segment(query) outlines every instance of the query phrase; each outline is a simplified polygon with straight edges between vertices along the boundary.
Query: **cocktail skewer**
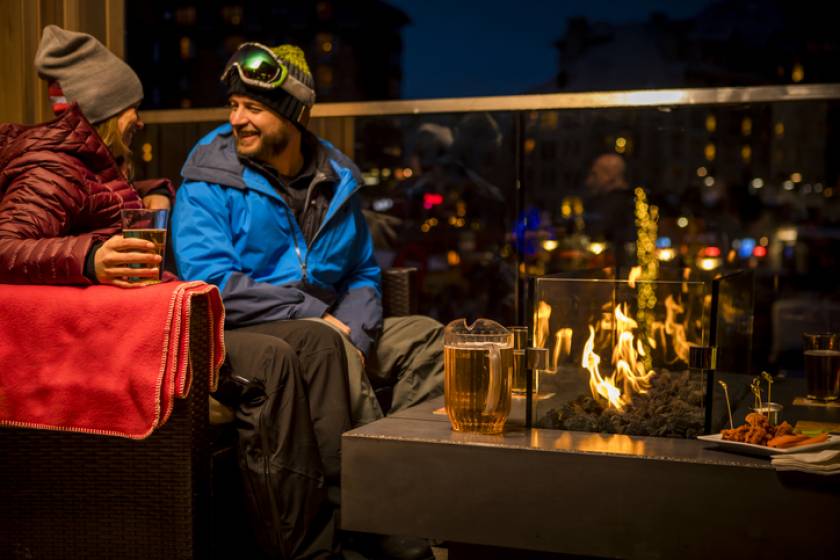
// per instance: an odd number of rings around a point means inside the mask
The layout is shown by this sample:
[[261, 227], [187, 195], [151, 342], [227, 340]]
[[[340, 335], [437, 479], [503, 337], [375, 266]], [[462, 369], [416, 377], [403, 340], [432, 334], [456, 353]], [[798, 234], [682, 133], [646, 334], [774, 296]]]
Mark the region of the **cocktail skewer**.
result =
[[767, 407], [768, 409], [768, 421], [770, 417], [770, 408], [772, 401], [771, 394], [771, 390], [773, 382], [774, 382], [772, 376], [766, 371], [762, 371], [761, 376], [767, 383], [768, 387]]
[[757, 377], [753, 379], [751, 385], [751, 389], [755, 397], [755, 401], [757, 412], [761, 413], [762, 409], [761, 397], [760, 382], [759, 378]]
[[724, 391], [730, 425], [730, 429], [734, 430], [734, 426], [731, 409], [730, 401], [728, 392], [728, 388], [727, 383], [721, 380], [718, 380], [718, 383], [722, 386]]

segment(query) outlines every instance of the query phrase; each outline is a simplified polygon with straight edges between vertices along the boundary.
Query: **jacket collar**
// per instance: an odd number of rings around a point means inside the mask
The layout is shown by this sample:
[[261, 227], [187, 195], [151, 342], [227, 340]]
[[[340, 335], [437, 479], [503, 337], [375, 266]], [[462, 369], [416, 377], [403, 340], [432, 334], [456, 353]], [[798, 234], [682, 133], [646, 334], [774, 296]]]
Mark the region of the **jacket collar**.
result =
[[[216, 129], [200, 140], [189, 156], [181, 171], [184, 179], [223, 185], [243, 190], [255, 190], [276, 200], [283, 201], [263, 172], [237, 156], [235, 148], [235, 141], [230, 124], [224, 124]], [[358, 169], [352, 161], [336, 149], [330, 143], [307, 132], [317, 150], [315, 182], [330, 180], [337, 184], [333, 203], [341, 203], [355, 192], [363, 183]]]

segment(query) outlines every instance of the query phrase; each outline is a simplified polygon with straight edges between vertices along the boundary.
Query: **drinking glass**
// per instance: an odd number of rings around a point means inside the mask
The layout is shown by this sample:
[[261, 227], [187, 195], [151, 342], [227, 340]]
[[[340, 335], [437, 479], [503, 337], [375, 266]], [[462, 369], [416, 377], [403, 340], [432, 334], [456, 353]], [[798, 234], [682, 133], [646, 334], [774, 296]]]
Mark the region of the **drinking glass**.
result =
[[827, 401], [836, 400], [840, 395], [840, 333], [803, 333], [804, 349], [804, 366], [807, 384], [807, 396], [811, 399]]
[[[167, 232], [168, 209], [123, 209], [121, 213], [122, 225], [122, 235], [126, 238], [139, 238], [150, 241], [154, 244], [153, 252], [161, 256], [158, 278], [140, 277], [128, 277], [129, 282], [141, 284], [155, 284], [160, 282], [165, 260], [165, 252]], [[137, 263], [128, 265], [132, 268], [143, 268], [147, 265]]]
[[525, 394], [527, 390], [527, 378], [528, 372], [527, 368], [526, 351], [528, 344], [528, 331], [527, 327], [517, 326], [510, 326], [506, 329], [513, 334], [513, 354], [514, 364], [512, 386], [512, 392], [515, 394]]

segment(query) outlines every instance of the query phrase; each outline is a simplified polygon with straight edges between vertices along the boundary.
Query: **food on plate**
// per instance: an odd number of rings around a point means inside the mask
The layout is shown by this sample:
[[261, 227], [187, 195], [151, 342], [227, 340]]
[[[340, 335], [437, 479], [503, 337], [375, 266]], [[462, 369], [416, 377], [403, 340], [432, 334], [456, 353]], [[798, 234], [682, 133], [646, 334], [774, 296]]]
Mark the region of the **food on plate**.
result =
[[745, 418], [745, 424], [733, 429], [725, 429], [720, 432], [723, 440], [760, 445], [782, 449], [820, 443], [828, 439], [828, 434], [823, 433], [813, 437], [795, 432], [793, 427], [785, 421], [778, 425], [772, 425], [764, 414], [750, 413]]

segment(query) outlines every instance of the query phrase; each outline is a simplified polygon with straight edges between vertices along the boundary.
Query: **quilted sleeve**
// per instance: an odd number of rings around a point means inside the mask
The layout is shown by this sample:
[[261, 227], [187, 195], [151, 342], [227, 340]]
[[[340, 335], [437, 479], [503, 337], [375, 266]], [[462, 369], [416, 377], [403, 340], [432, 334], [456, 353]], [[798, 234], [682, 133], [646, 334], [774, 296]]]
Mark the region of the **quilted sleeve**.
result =
[[7, 187], [0, 203], [0, 283], [67, 284], [87, 285], [93, 283], [84, 274], [85, 258], [95, 239], [94, 234], [72, 231], [77, 217], [87, 202], [87, 191], [80, 179], [53, 162], [44, 162], [42, 166], [32, 167], [14, 178]]

